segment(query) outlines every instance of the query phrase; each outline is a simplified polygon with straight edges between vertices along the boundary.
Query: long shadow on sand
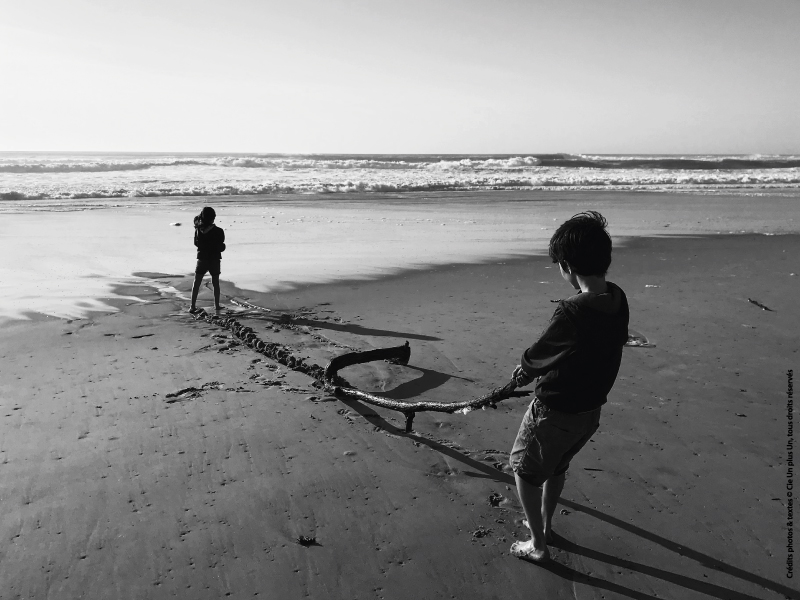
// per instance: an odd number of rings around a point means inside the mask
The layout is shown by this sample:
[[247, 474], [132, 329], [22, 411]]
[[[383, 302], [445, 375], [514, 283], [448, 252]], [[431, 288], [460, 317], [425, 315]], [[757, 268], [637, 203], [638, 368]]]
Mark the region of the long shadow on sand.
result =
[[[573, 543], [558, 535], [554, 534], [554, 541], [552, 545], [573, 554], [577, 554], [621, 568], [639, 572], [645, 575], [663, 580], [670, 583], [714, 597], [726, 600], [755, 600], [756, 597], [707, 582], [702, 581], [653, 567], [617, 557]], [[564, 506], [574, 506], [576, 511], [585, 508], [565, 500]], [[729, 572], [730, 567], [714, 567], [719, 571]], [[752, 581], [765, 587], [764, 582]], [[791, 592], [787, 587], [783, 593], [787, 594]], [[700, 560], [701, 564], [708, 566], [707, 562]], [[772, 582], [767, 582], [780, 588], [781, 586]], [[757, 576], [747, 573], [749, 577], [758, 578]], [[588, 511], [584, 510], [588, 514], [592, 514]], [[687, 556], [684, 552], [680, 554]]]
[[[788, 598], [800, 600], [800, 593], [785, 586], [716, 559], [595, 509], [562, 498], [558, 503], [573, 510], [581, 512], [647, 540], [679, 555], [692, 559], [707, 567], [782, 594]], [[553, 545], [571, 553], [654, 577], [678, 586], [724, 600], [759, 600], [757, 597], [672, 572], [612, 556], [571, 542], [557, 535]], [[376, 414], [369, 406], [355, 400], [348, 399], [341, 401], [364, 417], [367, 421], [393, 435], [408, 438], [416, 442], [472, 468], [477, 472], [463, 471], [466, 476], [490, 479], [506, 485], [515, 486], [514, 477], [490, 466], [473, 459], [457, 450], [423, 436], [405, 432], [403, 428], [397, 427]], [[544, 565], [535, 565], [567, 580], [593, 586], [639, 600], [654, 600], [658, 597], [633, 590], [612, 582], [584, 574], [565, 565], [552, 561]]]
[[294, 324], [349, 333], [357, 335], [384, 337], [391, 337], [430, 341], [440, 341], [442, 338], [420, 334], [368, 328], [353, 324], [349, 324], [345, 325], [327, 321], [302, 318], [297, 318], [293, 320]]
[[[666, 549], [696, 561], [705, 567], [719, 571], [782, 594], [789, 598], [800, 599], [800, 592], [734, 566], [729, 565], [710, 556], [682, 545], [592, 508], [581, 505], [569, 500], [561, 499], [560, 504], [594, 517], [616, 527], [620, 528], [661, 546]], [[563, 545], [563, 549], [592, 558], [657, 577], [709, 595], [725, 599], [751, 599], [756, 597], [723, 588], [644, 565], [639, 565], [572, 544], [562, 539], [569, 547]], [[687, 585], [690, 581], [694, 585]], [[719, 590], [715, 594], [714, 589]]]
[[442, 385], [450, 379], [459, 379], [472, 382], [470, 379], [410, 365], [406, 365], [406, 368], [421, 372], [422, 376], [411, 381], [399, 385], [391, 390], [381, 393], [384, 397], [396, 400], [401, 400], [416, 397], [425, 392], [438, 387]]

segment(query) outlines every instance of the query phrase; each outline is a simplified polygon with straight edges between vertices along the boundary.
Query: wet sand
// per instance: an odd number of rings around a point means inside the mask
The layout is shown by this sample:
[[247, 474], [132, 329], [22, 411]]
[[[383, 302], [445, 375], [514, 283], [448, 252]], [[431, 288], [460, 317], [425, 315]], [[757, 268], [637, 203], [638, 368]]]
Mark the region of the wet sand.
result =
[[71, 319], [85, 316], [87, 310], [109, 310], [105, 298], [114, 296], [112, 286], [131, 281], [133, 272], [184, 273], [193, 266], [192, 219], [204, 204], [217, 206], [217, 224], [225, 230], [227, 246], [222, 263], [223, 278], [243, 288], [260, 291], [281, 291], [301, 285], [383, 277], [412, 268], [475, 263], [545, 253], [554, 227], [581, 210], [599, 210], [608, 220], [615, 245], [628, 238], [666, 234], [800, 233], [800, 191], [787, 189], [755, 196], [725, 193], [717, 195], [628, 192], [535, 192], [362, 194], [204, 198], [158, 198], [151, 200], [81, 200], [9, 202], [0, 203], [0, 255], [14, 258], [0, 263], [0, 321], [39, 312]]
[[[609, 278], [626, 289], [631, 307], [631, 328], [647, 337], [653, 347], [626, 347], [620, 376], [603, 413], [600, 431], [573, 463], [554, 525], [553, 563], [541, 567], [510, 557], [508, 547], [524, 534], [512, 479], [504, 463], [529, 398], [517, 398], [469, 415], [417, 414], [413, 434], [402, 433], [402, 415], [353, 401], [340, 401], [320, 393], [309, 379], [232, 342], [229, 331], [191, 318], [184, 302], [142, 285], [116, 290], [146, 301], [114, 300], [122, 312], [69, 321], [50, 319], [4, 325], [0, 339], [0, 495], [4, 508], [0, 524], [0, 598], [603, 598], [798, 598], [797, 586], [785, 578], [785, 477], [786, 371], [798, 367], [800, 315], [797, 310], [799, 235], [640, 239], [616, 250]], [[476, 397], [505, 382], [523, 350], [545, 326], [556, 300], [570, 292], [548, 259], [535, 257], [400, 273], [374, 281], [353, 280], [279, 293], [247, 292], [227, 283], [222, 292], [274, 311], [240, 316], [265, 340], [286, 344], [320, 366], [339, 353], [411, 342], [409, 367], [379, 363], [349, 368], [342, 373], [359, 388], [393, 398], [450, 401]], [[192, 282], [187, 276], [163, 280], [186, 292]], [[210, 305], [210, 290], [202, 289], [200, 305]], [[281, 313], [293, 316], [292, 326], [280, 325]], [[317, 541], [308, 547], [296, 542], [301, 535]], [[166, 397], [190, 386], [198, 391]]]

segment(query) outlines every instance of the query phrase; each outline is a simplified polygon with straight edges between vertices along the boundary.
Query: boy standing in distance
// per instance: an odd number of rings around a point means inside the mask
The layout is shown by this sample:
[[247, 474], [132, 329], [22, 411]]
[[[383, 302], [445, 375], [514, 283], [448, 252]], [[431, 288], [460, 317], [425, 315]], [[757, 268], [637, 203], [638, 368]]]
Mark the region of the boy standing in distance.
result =
[[202, 279], [207, 272], [211, 274], [214, 295], [215, 309], [221, 311], [220, 298], [220, 289], [219, 278], [221, 270], [221, 253], [226, 249], [224, 231], [220, 228], [214, 225], [216, 214], [214, 209], [210, 207], [204, 207], [200, 214], [194, 219], [195, 230], [194, 235], [194, 244], [197, 248], [197, 261], [192, 292], [190, 313], [197, 313], [196, 302]]
[[618, 286], [604, 279], [611, 261], [612, 242], [606, 230], [607, 223], [600, 213], [591, 211], [576, 215], [561, 225], [550, 240], [549, 255], [559, 265], [562, 277], [579, 293], [560, 302], [549, 324], [537, 342], [525, 351], [512, 376], [520, 388], [538, 378], [534, 399], [524, 416], [510, 456], [510, 464], [515, 474], [518, 493], [531, 533], [531, 540], [514, 542], [510, 552], [515, 556], [541, 563], [549, 558], [547, 544], [552, 538], [551, 521], [565, 482], [565, 475], [571, 460], [598, 428], [601, 409], [616, 379], [628, 333], [629, 308], [625, 294]]

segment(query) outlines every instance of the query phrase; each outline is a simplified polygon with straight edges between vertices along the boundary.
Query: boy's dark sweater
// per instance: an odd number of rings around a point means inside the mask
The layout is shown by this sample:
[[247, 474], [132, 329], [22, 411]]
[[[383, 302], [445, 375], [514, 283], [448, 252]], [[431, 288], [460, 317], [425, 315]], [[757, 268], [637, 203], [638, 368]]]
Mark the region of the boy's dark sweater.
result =
[[214, 225], [207, 233], [203, 233], [199, 228], [195, 227], [194, 240], [194, 244], [197, 248], [197, 260], [221, 260], [221, 254], [225, 249], [225, 242], [224, 230]]
[[625, 293], [613, 283], [607, 281], [607, 293], [580, 293], [560, 302], [549, 324], [537, 342], [524, 352], [521, 363], [523, 370], [532, 377], [540, 377], [535, 388], [536, 395], [548, 408], [569, 413], [577, 413], [593, 410], [604, 404], [617, 376], [621, 361], [623, 347], [628, 337], [629, 309]]

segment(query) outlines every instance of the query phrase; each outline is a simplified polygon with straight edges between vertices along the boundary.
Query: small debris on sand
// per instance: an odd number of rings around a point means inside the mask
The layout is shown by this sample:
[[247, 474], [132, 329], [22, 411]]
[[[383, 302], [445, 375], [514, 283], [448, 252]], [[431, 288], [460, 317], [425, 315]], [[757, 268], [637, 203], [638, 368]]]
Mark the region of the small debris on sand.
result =
[[749, 298], [748, 297], [748, 301], [753, 304], [767, 311], [774, 312], [774, 310], [769, 308], [761, 303], [753, 299]]
[[485, 528], [484, 526], [479, 526], [477, 529], [471, 532], [472, 539], [479, 539], [487, 536], [491, 534], [493, 530], [489, 528]]
[[315, 537], [301, 535], [296, 538], [296, 542], [300, 545], [306, 547], [314, 546], [315, 545], [319, 545]]
[[183, 395], [188, 394], [199, 394], [202, 390], [198, 388], [192, 387], [187, 387], [189, 388], [184, 388], [172, 393], [166, 394], [166, 398], [176, 398]]
[[183, 388], [179, 390], [165, 395], [167, 399], [167, 403], [172, 403], [180, 400], [196, 398], [201, 396], [203, 391], [210, 389], [221, 389], [225, 386], [217, 381], [204, 383], [200, 388], [192, 387]]
[[644, 335], [629, 330], [628, 339], [624, 346], [639, 347], [654, 347], [655, 345], [650, 343]]

